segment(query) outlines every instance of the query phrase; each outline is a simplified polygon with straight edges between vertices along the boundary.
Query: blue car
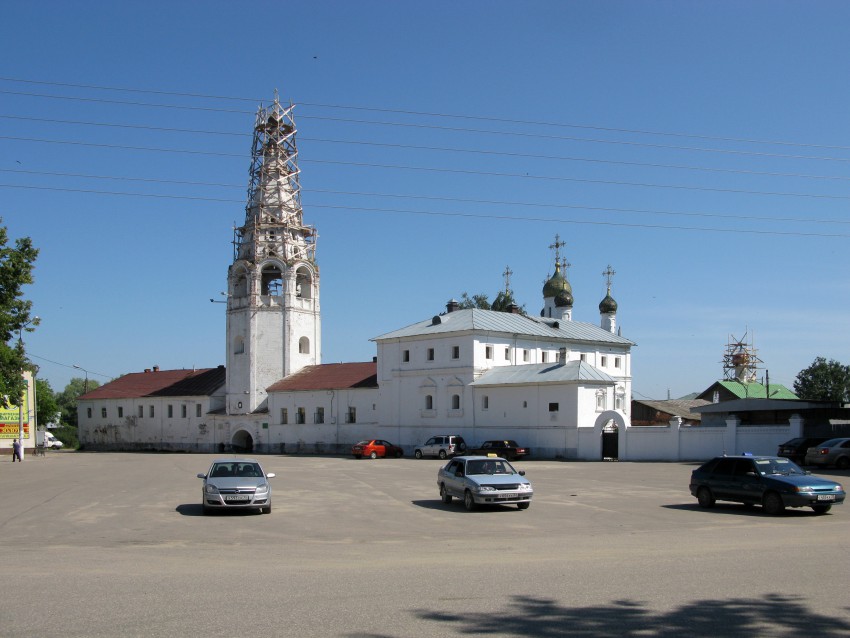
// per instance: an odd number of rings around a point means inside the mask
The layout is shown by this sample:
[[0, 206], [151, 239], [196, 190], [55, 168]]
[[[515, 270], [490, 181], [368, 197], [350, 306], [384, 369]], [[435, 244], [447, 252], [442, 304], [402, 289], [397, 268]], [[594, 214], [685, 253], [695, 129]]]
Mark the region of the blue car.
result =
[[467, 511], [475, 509], [476, 505], [487, 504], [516, 504], [519, 510], [527, 509], [530, 505], [533, 494], [531, 483], [524, 477], [525, 471], [517, 471], [505, 458], [485, 456], [459, 456], [451, 460], [438, 471], [437, 482], [442, 502], [449, 505], [454, 497], [461, 498]]
[[845, 492], [839, 483], [812, 475], [802, 469], [790, 460], [782, 457], [741, 455], [716, 457], [692, 472], [690, 483], [690, 493], [698, 499], [700, 507], [711, 508], [716, 500], [737, 502], [750, 506], [758, 504], [769, 514], [779, 514], [787, 507], [811, 507], [816, 514], [824, 514], [830, 510], [832, 505], [841, 504], [845, 498]]

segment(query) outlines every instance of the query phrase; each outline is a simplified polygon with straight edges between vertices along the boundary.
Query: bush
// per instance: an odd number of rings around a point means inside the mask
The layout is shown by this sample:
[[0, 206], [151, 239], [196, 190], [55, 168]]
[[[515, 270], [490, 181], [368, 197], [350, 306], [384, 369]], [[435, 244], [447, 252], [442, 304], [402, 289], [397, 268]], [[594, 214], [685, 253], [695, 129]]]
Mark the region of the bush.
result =
[[75, 426], [63, 425], [63, 426], [49, 430], [54, 434], [54, 436], [62, 442], [65, 449], [78, 449], [79, 447], [78, 429]]

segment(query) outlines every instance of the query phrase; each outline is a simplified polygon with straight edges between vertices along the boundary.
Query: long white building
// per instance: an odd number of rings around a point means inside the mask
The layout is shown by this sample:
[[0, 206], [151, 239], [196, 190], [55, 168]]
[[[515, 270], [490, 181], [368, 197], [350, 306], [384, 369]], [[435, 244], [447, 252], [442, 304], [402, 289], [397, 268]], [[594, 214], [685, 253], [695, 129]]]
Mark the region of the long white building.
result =
[[410, 450], [434, 434], [461, 434], [470, 444], [493, 438], [512, 438], [533, 449], [535, 457], [593, 459], [617, 456], [617, 434], [628, 426], [631, 401], [631, 340], [621, 337], [616, 326], [617, 305], [610, 293], [612, 270], [607, 269], [608, 293], [599, 305], [599, 324], [572, 321], [573, 289], [561, 271], [560, 244], [556, 236], [554, 274], [543, 287], [540, 317], [525, 316], [514, 305], [506, 312], [463, 308], [453, 299], [432, 318], [373, 338], [378, 353], [371, 363], [321, 364], [320, 271], [316, 259], [316, 229], [303, 223], [293, 107], [275, 103], [259, 110], [255, 121], [248, 199], [244, 224], [235, 231], [233, 260], [227, 275], [226, 366], [202, 370], [150, 370], [126, 375], [79, 398], [79, 440], [88, 449], [153, 449], [199, 451], [251, 450], [255, 453], [344, 452], [362, 438], [385, 438]]

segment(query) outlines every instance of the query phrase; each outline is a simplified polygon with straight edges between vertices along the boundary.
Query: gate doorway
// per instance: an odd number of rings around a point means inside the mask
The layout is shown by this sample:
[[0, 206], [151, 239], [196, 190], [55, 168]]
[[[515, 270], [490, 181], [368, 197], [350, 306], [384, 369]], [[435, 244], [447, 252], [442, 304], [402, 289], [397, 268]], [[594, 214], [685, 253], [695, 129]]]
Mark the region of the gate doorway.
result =
[[614, 461], [618, 460], [618, 426], [612, 419], [603, 427], [602, 434], [602, 459], [607, 460]]
[[233, 436], [231, 442], [231, 447], [234, 452], [241, 453], [249, 453], [253, 451], [254, 445], [253, 438], [250, 433], [244, 430], [238, 430]]

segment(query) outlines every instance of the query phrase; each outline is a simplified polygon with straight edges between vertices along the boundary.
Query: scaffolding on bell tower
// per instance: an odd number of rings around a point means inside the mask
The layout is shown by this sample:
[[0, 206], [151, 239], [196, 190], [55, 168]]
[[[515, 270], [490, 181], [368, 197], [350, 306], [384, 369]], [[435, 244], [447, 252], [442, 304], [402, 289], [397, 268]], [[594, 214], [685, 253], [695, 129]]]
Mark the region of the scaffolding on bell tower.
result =
[[317, 233], [315, 227], [303, 223], [296, 137], [297, 131], [293, 116], [294, 103], [283, 107], [276, 92], [272, 106], [258, 108], [254, 130], [244, 226], [234, 228], [234, 260], [245, 260], [255, 263], [268, 257], [275, 257], [289, 264], [301, 259], [315, 263]]
[[726, 380], [748, 383], [756, 382], [758, 364], [763, 363], [757, 356], [757, 352], [753, 344], [751, 336], [747, 343], [747, 331], [742, 339], [738, 339], [731, 334], [727, 343], [723, 361], [724, 375]]

